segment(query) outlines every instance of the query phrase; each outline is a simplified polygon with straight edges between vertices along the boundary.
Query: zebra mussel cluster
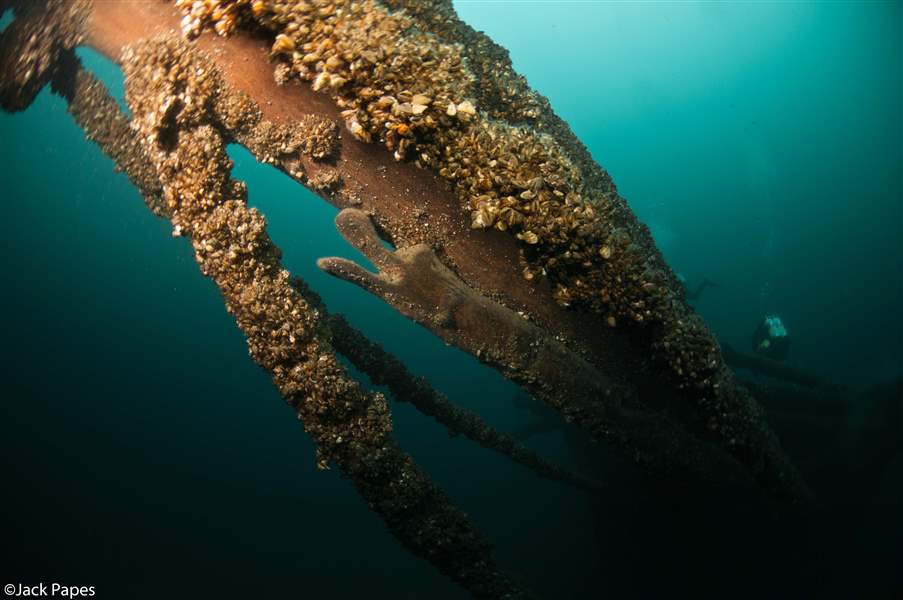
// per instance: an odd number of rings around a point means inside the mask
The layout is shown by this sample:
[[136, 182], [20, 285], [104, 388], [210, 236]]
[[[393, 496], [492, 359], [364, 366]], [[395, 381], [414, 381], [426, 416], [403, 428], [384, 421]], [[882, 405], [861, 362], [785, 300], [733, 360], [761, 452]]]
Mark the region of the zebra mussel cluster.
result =
[[177, 0], [184, 13], [183, 33], [190, 38], [211, 24], [219, 35], [228, 35], [241, 25], [262, 28], [274, 35], [271, 52], [281, 82], [294, 78], [309, 82], [314, 90], [330, 94], [341, 111], [346, 131], [361, 142], [382, 144], [400, 161], [407, 160], [434, 171], [449, 181], [462, 207], [469, 212], [472, 228], [508, 231], [521, 241], [523, 277], [532, 282], [548, 279], [559, 304], [584, 306], [604, 315], [610, 327], [623, 322], [644, 323], [655, 321], [658, 308], [666, 309], [664, 274], [648, 251], [635, 222], [622, 223], [623, 206], [601, 190], [588, 186], [582, 172], [555, 138], [534, 128], [490, 118], [491, 107], [480, 107], [475, 100], [474, 79], [461, 44], [445, 42], [418, 27], [417, 21], [404, 10], [392, 10], [373, 0], [335, 2], [327, 0]]

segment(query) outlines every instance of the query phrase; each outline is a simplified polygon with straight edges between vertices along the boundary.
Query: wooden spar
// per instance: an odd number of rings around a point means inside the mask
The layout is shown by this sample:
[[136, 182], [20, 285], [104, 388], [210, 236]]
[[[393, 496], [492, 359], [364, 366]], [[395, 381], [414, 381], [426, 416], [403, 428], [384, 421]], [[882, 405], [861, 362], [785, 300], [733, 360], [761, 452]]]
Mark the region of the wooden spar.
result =
[[[515, 236], [488, 229], [473, 230], [461, 202], [441, 179], [409, 162], [397, 162], [377, 144], [364, 144], [345, 133], [330, 161], [306, 157], [261, 159], [272, 162], [340, 208], [358, 210], [373, 220], [378, 233], [401, 250], [425, 247], [448, 272], [439, 278], [450, 294], [492, 304], [493, 310], [479, 313], [468, 300], [463, 311], [471, 318], [457, 319], [454, 313], [435, 315], [424, 302], [435, 296], [423, 283], [438, 279], [407, 271], [407, 280], [370, 290], [447, 341], [480, 339], [483, 313], [509, 330], [492, 332], [497, 341], [488, 353], [477, 343], [466, 348], [593, 433], [596, 438], [613, 441], [642, 464], [682, 478], [685, 468], [695, 474], [746, 471], [740, 478], [714, 476], [718, 479], [745, 479], [750, 475], [771, 493], [790, 501], [805, 495], [805, 489], [765, 423], [760, 408], [726, 368], [714, 337], [685, 304], [682, 291], [652, 242], [598, 166], [581, 159], [590, 179], [607, 189], [607, 217], [621, 230], [613, 240], [625, 249], [632, 236], [632, 258], [615, 267], [603, 265], [612, 256], [609, 246], [588, 247], [590, 254], [580, 254], [597, 279], [581, 293], [595, 308], [572, 310], [557, 302], [545, 278], [529, 281]], [[309, 117], [342, 122], [333, 100], [302, 83], [276, 84], [269, 61], [271, 34], [240, 31], [226, 39], [205, 33], [196, 42], [223, 77], [227, 89], [246, 95], [268, 127], [297, 124]], [[180, 13], [165, 2], [81, 2], [88, 6], [87, 24], [63, 48], [84, 41], [117, 62], [125, 46], [159, 34], [180, 35]], [[470, 57], [484, 69], [500, 52], [458, 24], [437, 34], [446, 39], [473, 40], [479, 53]], [[563, 123], [548, 110], [542, 135], [558, 137], [579, 155], [582, 147]], [[609, 291], [618, 296], [620, 315], [653, 323], [641, 326], [626, 324], [604, 313]], [[251, 133], [232, 126], [233, 136], [259, 156], [268, 149], [258, 143], [255, 150]], [[556, 361], [533, 360], [543, 353], [522, 354], [525, 348], [546, 350]], [[385, 295], [387, 288], [412, 305], [404, 308]], [[36, 48], [35, 56], [54, 54], [56, 47]], [[41, 82], [25, 70], [30, 90]], [[635, 269], [648, 265], [654, 282]], [[580, 274], [570, 273], [568, 282], [581, 286]], [[342, 183], [337, 186], [316, 185], [323, 180]], [[11, 80], [9, 91], [26, 87]]]

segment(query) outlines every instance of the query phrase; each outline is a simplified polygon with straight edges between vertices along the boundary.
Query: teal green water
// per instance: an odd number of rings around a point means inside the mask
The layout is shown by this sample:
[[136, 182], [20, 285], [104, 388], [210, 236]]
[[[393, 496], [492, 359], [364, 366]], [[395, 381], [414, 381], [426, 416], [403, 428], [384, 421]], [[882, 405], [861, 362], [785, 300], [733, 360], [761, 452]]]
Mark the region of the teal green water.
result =
[[[3, 462], [2, 581], [55, 581], [96, 586], [102, 598], [300, 597], [458, 598], [460, 590], [401, 549], [336, 471], [316, 471], [312, 445], [263, 373], [253, 363], [213, 284], [200, 276], [188, 244], [147, 211], [136, 192], [74, 125], [62, 100], [45, 90], [27, 111], [0, 115], [0, 187], [5, 204], [1, 257], [5, 388], [0, 426]], [[903, 12], [899, 3], [699, 3], [457, 2], [460, 16], [510, 49], [514, 64], [568, 121], [655, 236], [671, 265], [693, 285], [706, 277], [717, 282], [696, 304], [720, 339], [745, 350], [757, 320], [768, 311], [780, 314], [793, 338], [791, 361], [839, 383], [860, 387], [903, 375], [903, 277], [899, 263], [903, 250]], [[545, 597], [581, 598], [602, 596], [756, 597], [767, 592], [830, 597], [889, 597], [900, 579], [892, 560], [901, 553], [900, 486], [884, 483], [869, 504], [858, 490], [831, 497], [845, 482], [834, 474], [830, 453], [857, 436], [858, 421], [844, 424], [838, 439], [798, 438], [817, 482], [826, 480], [833, 524], [765, 521], [741, 502], [724, 504], [704, 518], [687, 507], [688, 499], [662, 498], [616, 457], [597, 449], [609, 493], [593, 504], [579, 493], [545, 481], [445, 431], [405, 405], [392, 404], [398, 439], [496, 543], [498, 562]], [[235, 176], [249, 183], [250, 203], [263, 211], [288, 268], [308, 281], [330, 305], [454, 400], [506, 431], [528, 423], [532, 415], [511, 402], [517, 388], [471, 358], [445, 345], [358, 289], [320, 274], [313, 261], [326, 255], [360, 258], [333, 230], [334, 209], [239, 148], [231, 148]], [[566, 464], [574, 464], [567, 435], [558, 432], [531, 439], [531, 446]], [[121, 73], [90, 50], [79, 55], [121, 97]], [[899, 455], [886, 479], [902, 480]]]

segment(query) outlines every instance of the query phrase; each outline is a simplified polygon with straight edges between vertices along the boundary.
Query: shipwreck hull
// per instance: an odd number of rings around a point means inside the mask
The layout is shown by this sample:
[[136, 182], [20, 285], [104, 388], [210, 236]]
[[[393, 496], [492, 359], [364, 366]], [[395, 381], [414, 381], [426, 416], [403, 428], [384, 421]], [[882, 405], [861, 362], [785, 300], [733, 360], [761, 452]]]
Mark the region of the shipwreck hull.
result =
[[[320, 316], [304, 289], [279, 271], [279, 252], [266, 236], [264, 223], [245, 209], [241, 184], [230, 179], [224, 144], [238, 142], [342, 210], [336, 225], [380, 270], [374, 274], [342, 258], [322, 258], [321, 268], [370, 291], [447, 342], [473, 354], [603, 442], [612, 443], [648, 471], [660, 477], [741, 485], [790, 504], [806, 497], [806, 489], [764, 421], [763, 412], [726, 366], [714, 337], [686, 303], [682, 288], [610, 179], [544, 100], [513, 72], [505, 51], [457, 20], [448, 2], [333, 3], [223, 2], [221, 11], [205, 13], [189, 2], [84, 2], [12, 3], [17, 18], [0, 37], [3, 66], [0, 100], [7, 111], [23, 109], [47, 82], [68, 100], [78, 122], [125, 171], [155, 213], [172, 220], [175, 235], [192, 238], [202, 272], [216, 280], [257, 361], [268, 372], [322, 450], [321, 463], [336, 462], [405, 545], [480, 597], [514, 596], [526, 593], [492, 567], [487, 543], [388, 437], [392, 425], [382, 399], [361, 392], [335, 362], [334, 350], [350, 355], [332, 335], [354, 336]], [[354, 59], [329, 53], [355, 18], [388, 31], [414, 49], [426, 39], [451, 67], [447, 89], [468, 94], [453, 98], [409, 92], [387, 102], [389, 86], [368, 96], [355, 81]], [[130, 125], [80, 72], [70, 49], [86, 43], [123, 66], [134, 120]], [[244, 286], [269, 289], [261, 308], [248, 308]], [[535, 176], [526, 181], [510, 172], [536, 159]], [[395, 506], [386, 500], [407, 480], [409, 498]], [[319, 43], [313, 60], [302, 48], [320, 35], [337, 42]], [[282, 309], [305, 315], [306, 325], [297, 330]], [[259, 228], [259, 240], [243, 239], [245, 228]], [[266, 270], [266, 281], [241, 274]], [[432, 60], [425, 53], [404, 60]], [[125, 149], [123, 139], [138, 136]]]
[[[462, 208], [452, 186], [433, 170], [414, 168], [410, 162], [399, 161], [377, 143], [364, 143], [344, 129], [335, 155], [327, 161], [282, 156], [257, 149], [258, 158], [275, 164], [338, 207], [360, 210], [371, 216], [381, 236], [400, 249], [424, 244], [475, 294], [526, 318], [546, 336], [512, 327], [509, 336], [518, 342], [486, 352], [479, 342], [487, 328], [476, 318], [452, 318], [427, 303], [435, 298], [409, 298], [398, 308], [448, 341], [455, 343], [506, 373], [534, 395], [560, 409], [576, 407], [569, 417], [585, 426], [597, 437], [614, 441], [650, 469], [669, 476], [760, 480], [770, 491], [789, 498], [803, 493], [797, 478], [768, 433], [754, 402], [733, 382], [712, 337], [684, 301], [682, 288], [669, 272], [646, 230], [629, 212], [607, 175], [593, 163], [584, 148], [541, 98], [530, 105], [529, 125], [544, 135], [557, 135], [593, 188], [612, 198], [611, 220], [630, 235], [630, 250], [656, 269], [656, 283], [635, 281], [634, 269], [625, 273], [624, 287], [654, 286], [666, 317], [644, 323], [641, 314], [629, 320], [585, 305], [564, 306], [551, 278], [525, 278], [523, 242], [506, 232], [472, 228], [472, 215]], [[280, 86], [273, 77], [272, 34], [258, 27], [223, 37], [208, 32], [194, 42], [208, 53], [230, 87], [248, 94], [266, 121], [282, 124], [296, 123], [313, 114], [343, 123], [342, 111], [328, 95], [296, 80]], [[178, 30], [183, 14], [166, 4], [139, 4], [140, 18], [120, 3], [101, 3], [92, 13], [86, 42], [115, 60], [124, 44], [150, 34]], [[461, 41], [471, 54], [482, 52], [489, 64], [511, 70], [503, 50], [455, 19], [449, 6], [439, 3], [432, 12], [425, 5], [401, 6], [440, 39]], [[560, 362], [525, 370], [519, 359], [524, 347], [553, 345], [563, 341], [572, 373], [586, 370], [595, 386], [575, 389]], [[506, 99], [484, 85], [478, 92], [492, 118], [516, 119], [515, 110], [501, 105]], [[580, 404], [599, 404], [591, 395], [607, 397], [607, 414]], [[339, 181], [334, 187], [319, 187], [322, 181]], [[565, 400], [556, 390], [570, 389]], [[477, 341], [467, 344], [460, 339], [469, 336]], [[490, 68], [481, 63], [476, 72]]]

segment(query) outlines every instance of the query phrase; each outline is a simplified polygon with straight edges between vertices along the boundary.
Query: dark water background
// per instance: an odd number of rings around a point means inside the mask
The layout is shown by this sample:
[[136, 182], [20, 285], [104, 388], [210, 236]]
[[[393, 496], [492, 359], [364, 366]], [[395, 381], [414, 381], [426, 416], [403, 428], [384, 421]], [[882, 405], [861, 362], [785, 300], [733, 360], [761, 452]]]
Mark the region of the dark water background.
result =
[[[4, 392], [0, 408], [2, 581], [95, 585], [103, 598], [307, 597], [454, 598], [464, 595], [426, 564], [404, 552], [336, 471], [316, 471], [312, 445], [263, 373], [256, 367], [212, 283], [200, 276], [188, 244], [147, 211], [134, 189], [73, 123], [62, 100], [45, 90], [25, 113], [0, 115], [0, 188], [4, 204], [1, 263]], [[757, 319], [770, 310], [781, 314], [793, 338], [791, 361], [838, 383], [860, 388], [903, 374], [903, 280], [899, 263], [903, 250], [903, 15], [899, 2], [676, 4], [458, 2], [461, 17], [510, 49], [515, 65], [572, 126], [654, 234], [673, 267], [693, 285], [706, 277], [718, 282], [696, 305], [721, 339], [745, 350]], [[825, 509], [810, 519], [772, 519], [737, 498], [701, 498], [652, 485], [602, 448], [591, 455], [610, 490], [597, 501], [533, 475], [443, 430], [405, 405], [393, 404], [397, 438], [497, 544], [497, 561], [545, 597], [660, 595], [679, 597], [891, 597], [900, 584], [901, 468], [899, 456], [882, 481], [862, 482], [839, 465], [837, 456], [853, 455], [867, 409], [855, 410], [827, 437], [816, 431], [785, 441], [821, 488]], [[333, 230], [335, 210], [239, 148], [231, 148], [235, 177], [248, 181], [251, 204], [263, 210], [287, 267], [311, 283], [329, 305], [456, 401], [507, 431], [530, 422], [532, 414], [511, 402], [517, 388], [471, 358], [445, 345], [363, 292], [319, 273], [314, 259], [332, 254], [361, 259]], [[569, 466], [582, 463], [569, 447], [580, 436], [563, 430], [531, 439], [531, 446]], [[121, 96], [119, 70], [88, 50], [80, 55]]]

